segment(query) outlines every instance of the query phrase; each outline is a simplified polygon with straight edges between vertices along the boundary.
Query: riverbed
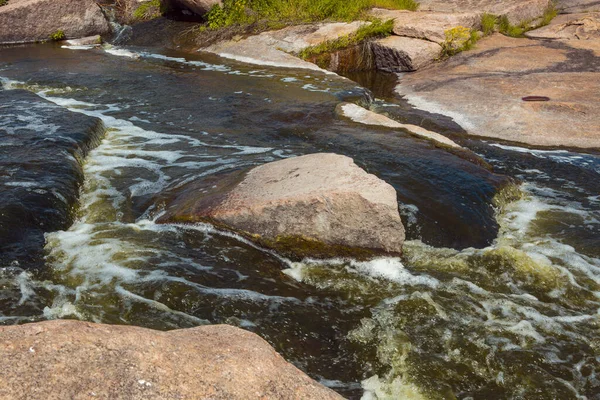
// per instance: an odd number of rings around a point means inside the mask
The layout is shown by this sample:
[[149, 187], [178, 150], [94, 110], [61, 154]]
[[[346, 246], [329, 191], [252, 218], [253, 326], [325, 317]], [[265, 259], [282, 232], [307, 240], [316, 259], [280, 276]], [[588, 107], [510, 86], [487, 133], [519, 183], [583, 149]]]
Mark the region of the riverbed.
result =
[[[13, 324], [55, 318], [70, 318], [116, 324], [129, 324], [164, 330], [219, 323], [232, 324], [260, 334], [286, 358], [308, 374], [348, 398], [451, 398], [595, 399], [600, 394], [600, 153], [570, 149], [532, 149], [516, 144], [468, 137], [439, 116], [449, 137], [482, 158], [493, 170], [402, 131], [356, 124], [335, 114], [335, 106], [343, 101], [356, 102], [404, 122], [429, 119], [434, 127], [437, 115], [422, 116], [397, 97], [375, 87], [362, 87], [348, 79], [323, 72], [252, 66], [213, 56], [142, 47], [64, 48], [56, 44], [0, 48], [0, 77], [5, 93], [22, 88], [72, 112], [100, 118], [106, 127], [103, 141], [82, 162], [84, 181], [77, 204], [65, 229], [46, 233], [39, 256], [0, 257], [0, 324]], [[408, 239], [402, 258], [381, 258], [366, 262], [342, 259], [290, 261], [234, 235], [207, 225], [156, 224], [166, 201], [193, 181], [276, 160], [316, 152], [332, 152], [353, 157], [358, 165], [394, 186]], [[0, 131], [12, 132], [26, 125], [46, 134], [53, 128], [36, 122], [33, 109], [0, 118]], [[3, 183], [39, 190], [35, 180]], [[502, 187], [517, 192], [504, 201], [496, 195]], [[11, 147], [1, 143], [7, 155]]]

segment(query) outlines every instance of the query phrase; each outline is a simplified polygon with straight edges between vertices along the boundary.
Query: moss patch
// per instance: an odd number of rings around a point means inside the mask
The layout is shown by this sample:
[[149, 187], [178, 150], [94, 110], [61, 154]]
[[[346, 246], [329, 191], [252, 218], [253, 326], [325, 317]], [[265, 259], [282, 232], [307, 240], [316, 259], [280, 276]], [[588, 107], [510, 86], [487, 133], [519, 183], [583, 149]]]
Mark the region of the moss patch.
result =
[[366, 260], [386, 253], [380, 250], [357, 247], [351, 247], [343, 245], [326, 243], [304, 236], [279, 236], [274, 239], [267, 239], [258, 235], [254, 235], [243, 232], [241, 234], [264, 247], [269, 248], [286, 257], [293, 260], [300, 260], [306, 258], [334, 258], [338, 257], [345, 258], [351, 258], [361, 260]]

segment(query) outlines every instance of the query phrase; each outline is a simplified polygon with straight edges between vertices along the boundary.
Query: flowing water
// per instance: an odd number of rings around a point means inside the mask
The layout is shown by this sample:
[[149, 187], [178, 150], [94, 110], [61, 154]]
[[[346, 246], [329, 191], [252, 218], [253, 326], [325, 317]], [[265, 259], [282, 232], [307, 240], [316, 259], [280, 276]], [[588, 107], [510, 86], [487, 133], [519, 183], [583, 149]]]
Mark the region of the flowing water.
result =
[[[348, 80], [324, 73], [255, 67], [215, 58], [141, 48], [65, 49], [52, 44], [0, 49], [0, 74], [5, 92], [22, 87], [72, 112], [101, 118], [107, 130], [103, 141], [83, 162], [84, 182], [70, 228], [47, 233], [41, 257], [0, 257], [0, 324], [12, 324], [54, 318], [71, 318], [160, 329], [171, 329], [226, 322], [258, 333], [295, 365], [348, 398], [406, 399], [600, 399], [600, 155], [566, 150], [534, 150], [512, 145], [452, 136], [492, 165], [495, 173], [402, 132], [361, 126], [334, 115], [339, 101], [359, 102], [401, 120], [411, 118], [402, 99], [373, 100], [367, 91]], [[165, 201], [195, 179], [217, 179], [220, 173], [316, 151], [350, 155], [361, 166], [396, 187], [401, 212], [408, 234], [404, 257], [361, 262], [353, 260], [305, 260], [296, 263], [208, 225], [155, 225]], [[32, 109], [0, 120], [0, 132], [10, 133], [32, 123]], [[518, 200], [508, 201], [494, 194], [509, 182], [505, 176], [521, 181]], [[39, 190], [37, 181], [21, 182], [25, 190]], [[37, 128], [47, 134], [52, 127], [38, 123]]]

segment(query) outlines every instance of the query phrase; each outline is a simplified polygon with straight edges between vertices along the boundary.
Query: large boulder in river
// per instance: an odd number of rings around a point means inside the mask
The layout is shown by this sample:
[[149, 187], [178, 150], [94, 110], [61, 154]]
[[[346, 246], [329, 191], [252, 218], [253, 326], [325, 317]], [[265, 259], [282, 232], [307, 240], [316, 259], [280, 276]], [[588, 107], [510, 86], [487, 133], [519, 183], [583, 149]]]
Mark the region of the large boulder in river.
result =
[[65, 38], [76, 38], [109, 33], [110, 27], [99, 6], [92, 0], [9, 0], [7, 5], [0, 7], [0, 43], [24, 43], [48, 40], [50, 36], [62, 31]]
[[218, 226], [235, 231], [248, 238], [291, 258], [351, 256], [365, 258], [378, 254], [400, 254], [405, 236], [404, 229], [399, 214], [395, 188], [360, 168], [349, 157], [326, 153], [320, 153], [282, 160], [260, 166], [242, 174], [232, 175], [214, 182], [204, 179], [186, 190], [168, 205], [166, 214], [158, 222], [210, 222]]
[[216, 325], [163, 332], [136, 327], [103, 325], [76, 321], [59, 320], [18, 326], [0, 327], [0, 399], [79, 399], [88, 398], [117, 399], [342, 399], [339, 395], [314, 381], [285, 360], [265, 341], [255, 334], [228, 325]]

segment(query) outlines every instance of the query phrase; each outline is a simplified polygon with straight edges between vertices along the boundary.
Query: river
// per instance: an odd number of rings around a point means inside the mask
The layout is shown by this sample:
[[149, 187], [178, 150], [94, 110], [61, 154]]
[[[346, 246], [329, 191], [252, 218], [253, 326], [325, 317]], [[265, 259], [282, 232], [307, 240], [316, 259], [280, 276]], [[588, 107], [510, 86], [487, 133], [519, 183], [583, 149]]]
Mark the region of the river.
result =
[[[600, 153], [563, 149], [531, 149], [524, 146], [466, 137], [458, 128], [446, 130], [453, 139], [485, 160], [493, 171], [397, 130], [359, 125], [334, 114], [340, 101], [356, 102], [408, 122], [422, 117], [403, 102], [375, 84], [367, 89], [333, 74], [246, 65], [208, 55], [195, 55], [144, 47], [64, 48], [54, 44], [0, 48], [0, 78], [6, 97], [12, 89], [25, 89], [71, 112], [101, 118], [106, 129], [105, 137], [83, 162], [84, 183], [68, 229], [47, 232], [39, 256], [0, 256], [0, 325], [56, 318], [72, 318], [114, 324], [129, 324], [164, 330], [216, 323], [232, 324], [260, 334], [286, 358], [308, 374], [348, 398], [481, 399], [600, 399]], [[408, 238], [402, 258], [381, 258], [367, 262], [351, 260], [306, 260], [294, 263], [232, 234], [204, 225], [156, 225], [166, 200], [195, 179], [218, 179], [219, 174], [279, 159], [317, 152], [333, 152], [353, 157], [359, 166], [395, 186]], [[8, 134], [26, 125], [47, 134], [53, 127], [36, 122], [33, 109], [2, 117], [0, 103], [0, 133]], [[508, 202], [495, 197], [499, 186], [520, 192]], [[36, 180], [14, 183], [5, 179], [3, 185], [37, 191]], [[0, 143], [0, 157], [9, 157], [11, 144]]]

